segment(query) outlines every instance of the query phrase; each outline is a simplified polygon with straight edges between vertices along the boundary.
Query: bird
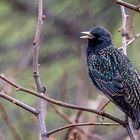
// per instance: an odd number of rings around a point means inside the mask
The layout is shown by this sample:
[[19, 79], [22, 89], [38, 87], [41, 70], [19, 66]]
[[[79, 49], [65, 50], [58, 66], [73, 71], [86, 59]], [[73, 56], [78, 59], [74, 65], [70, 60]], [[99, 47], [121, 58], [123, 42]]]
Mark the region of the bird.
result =
[[101, 26], [96, 26], [91, 29], [91, 30], [83, 32], [80, 32], [85, 35], [83, 36], [79, 37], [84, 39], [84, 38], [88, 39], [87, 47], [86, 49], [87, 67], [89, 76], [93, 84], [108, 97], [110, 101], [111, 101], [130, 118], [131, 118], [133, 127], [138, 130], [139, 128], [140, 130], [140, 77], [138, 73], [134, 67], [130, 59], [118, 48], [117, 48], [113, 45], [111, 33], [105, 28]]

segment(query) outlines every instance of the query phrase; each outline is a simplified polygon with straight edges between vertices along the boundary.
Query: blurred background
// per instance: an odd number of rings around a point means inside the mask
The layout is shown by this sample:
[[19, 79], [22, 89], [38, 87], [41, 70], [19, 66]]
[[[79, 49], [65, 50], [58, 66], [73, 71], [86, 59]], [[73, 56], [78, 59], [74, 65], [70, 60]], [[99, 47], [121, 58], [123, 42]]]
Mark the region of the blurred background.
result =
[[[48, 96], [68, 103], [80, 105], [97, 109], [100, 109], [107, 100], [92, 84], [87, 74], [85, 54], [86, 46], [86, 40], [81, 40], [80, 37], [81, 36], [80, 32], [88, 30], [94, 26], [101, 25], [107, 28], [112, 34], [113, 42], [117, 47], [121, 47], [121, 36], [118, 30], [121, 26], [121, 17], [120, 8], [113, 0], [44, 0], [44, 13], [47, 17], [44, 23], [41, 38], [41, 46], [39, 54], [40, 74], [43, 85], [46, 87]], [[18, 84], [31, 89], [35, 89], [34, 80], [32, 74], [32, 42], [34, 37], [37, 19], [37, 1], [13, 0], [0, 0], [0, 73], [3, 73]], [[0, 140], [38, 140], [38, 128], [37, 119], [32, 114], [1, 98], [0, 99]], [[48, 104], [47, 107], [46, 119], [47, 131], [68, 124], [68, 122], [58, 115], [58, 111], [60, 111], [67, 115], [69, 119], [79, 122], [98, 121], [111, 122], [110, 120], [104, 119], [95, 115], [90, 113], [80, 112], [59, 107], [53, 107]], [[89, 140], [94, 138], [96, 140], [128, 140], [126, 130], [120, 126], [86, 126], [81, 129], [85, 131], [85, 135], [78, 133], [78, 139], [83, 140]], [[0, 88], [6, 91], [6, 93], [34, 107], [37, 107], [37, 98], [25, 93], [17, 93], [15, 89], [0, 80]], [[127, 22], [128, 39], [133, 38], [135, 34], [140, 32], [140, 14], [127, 9], [125, 10], [129, 16]], [[128, 47], [128, 55], [139, 72], [140, 70], [140, 39], [137, 39], [133, 44]], [[51, 136], [49, 140], [68, 140], [73, 130], [69, 129], [57, 133]], [[122, 119], [124, 118], [124, 114], [111, 103], [105, 108], [106, 112]], [[131, 2], [135, 4], [140, 4], [139, 0], [127, 0], [127, 2]], [[90, 133], [93, 137], [86, 136]]]

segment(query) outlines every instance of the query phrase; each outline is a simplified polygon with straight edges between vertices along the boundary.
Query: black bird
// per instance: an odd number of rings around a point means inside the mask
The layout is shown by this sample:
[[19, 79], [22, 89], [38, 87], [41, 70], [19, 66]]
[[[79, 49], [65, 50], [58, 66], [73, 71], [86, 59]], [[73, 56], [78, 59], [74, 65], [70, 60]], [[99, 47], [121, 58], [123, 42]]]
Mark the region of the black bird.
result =
[[98, 26], [93, 28], [90, 31], [86, 32], [82, 32], [82, 33], [87, 35], [80, 37], [83, 38], [87, 38], [88, 40], [88, 44], [86, 53], [87, 59], [87, 63], [89, 75], [94, 85], [100, 90], [117, 106], [128, 116], [132, 119], [134, 129], [140, 129], [140, 78], [138, 74], [128, 57], [120, 50], [114, 47], [112, 43], [111, 33], [104, 28], [105, 27]]

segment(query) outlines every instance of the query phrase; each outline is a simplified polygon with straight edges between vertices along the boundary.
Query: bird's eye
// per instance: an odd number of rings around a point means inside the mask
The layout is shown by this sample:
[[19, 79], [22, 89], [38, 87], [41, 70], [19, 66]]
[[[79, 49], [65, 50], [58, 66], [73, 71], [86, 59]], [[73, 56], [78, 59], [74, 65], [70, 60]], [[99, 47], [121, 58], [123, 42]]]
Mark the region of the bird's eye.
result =
[[96, 33], [94, 33], [95, 38], [100, 38], [100, 35]]

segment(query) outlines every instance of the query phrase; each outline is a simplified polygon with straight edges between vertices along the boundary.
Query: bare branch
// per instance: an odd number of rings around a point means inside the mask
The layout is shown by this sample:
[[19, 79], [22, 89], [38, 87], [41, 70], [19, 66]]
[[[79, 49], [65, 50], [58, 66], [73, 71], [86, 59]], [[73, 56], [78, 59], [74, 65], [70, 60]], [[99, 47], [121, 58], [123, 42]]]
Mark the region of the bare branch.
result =
[[106, 126], [117, 125], [121, 125], [117, 123], [97, 123], [93, 122], [89, 122], [87, 123], [77, 123], [66, 125], [68, 126], [61, 127], [57, 129], [51, 131], [46, 134], [46, 135], [50, 136], [52, 134], [60, 131], [65, 129], [78, 126], [82, 126], [93, 125], [99, 125]]
[[[68, 116], [58, 109], [52, 104], [52, 106], [58, 115], [61, 117], [67, 122], [71, 124], [76, 123], [72, 121]], [[99, 136], [94, 134], [94, 135], [88, 132], [87, 134], [84, 130], [77, 126], [78, 127], [76, 127], [79, 132], [85, 135], [90, 138], [95, 139], [96, 139], [102, 140], [101, 136], [99, 139]], [[98, 138], [97, 139], [97, 137], [98, 137]]]
[[133, 10], [137, 12], [140, 12], [140, 6], [138, 5], [136, 6], [132, 4], [125, 2], [121, 0], [116, 0], [116, 3], [125, 7], [129, 9]]
[[81, 106], [70, 104], [56, 100], [53, 99], [46, 96], [42, 94], [39, 94], [35, 91], [22, 87], [18, 85], [11, 81], [2, 74], [0, 75], [0, 79], [2, 79], [8, 83], [13, 86], [18, 90], [16, 91], [23, 91], [25, 92], [41, 98], [53, 104], [59, 105], [60, 106], [69, 108], [73, 109], [78, 110], [89, 112], [97, 114], [107, 118], [120, 124], [124, 126], [125, 126], [125, 122], [117, 118], [106, 113], [99, 110], [97, 110]]
[[[37, 89], [40, 95], [44, 95], [43, 94], [42, 90], [43, 88], [40, 77], [39, 72], [39, 70], [38, 65], [39, 67], [38, 61], [38, 57], [40, 45], [40, 39], [42, 26], [44, 17], [43, 12], [43, 0], [38, 0], [38, 20], [37, 24], [36, 31], [33, 43], [33, 74], [35, 81]], [[40, 97], [38, 100], [38, 106], [39, 114], [38, 114], [40, 134], [41, 140], [47, 140], [47, 136], [42, 135], [47, 132], [45, 124], [44, 114], [43, 105], [44, 107], [44, 102]]]
[[31, 107], [16, 99], [4, 93], [4, 91], [1, 91], [0, 93], [0, 97], [1, 97], [11, 102], [24, 109], [28, 111], [37, 116], [38, 115], [38, 111], [35, 109]]

